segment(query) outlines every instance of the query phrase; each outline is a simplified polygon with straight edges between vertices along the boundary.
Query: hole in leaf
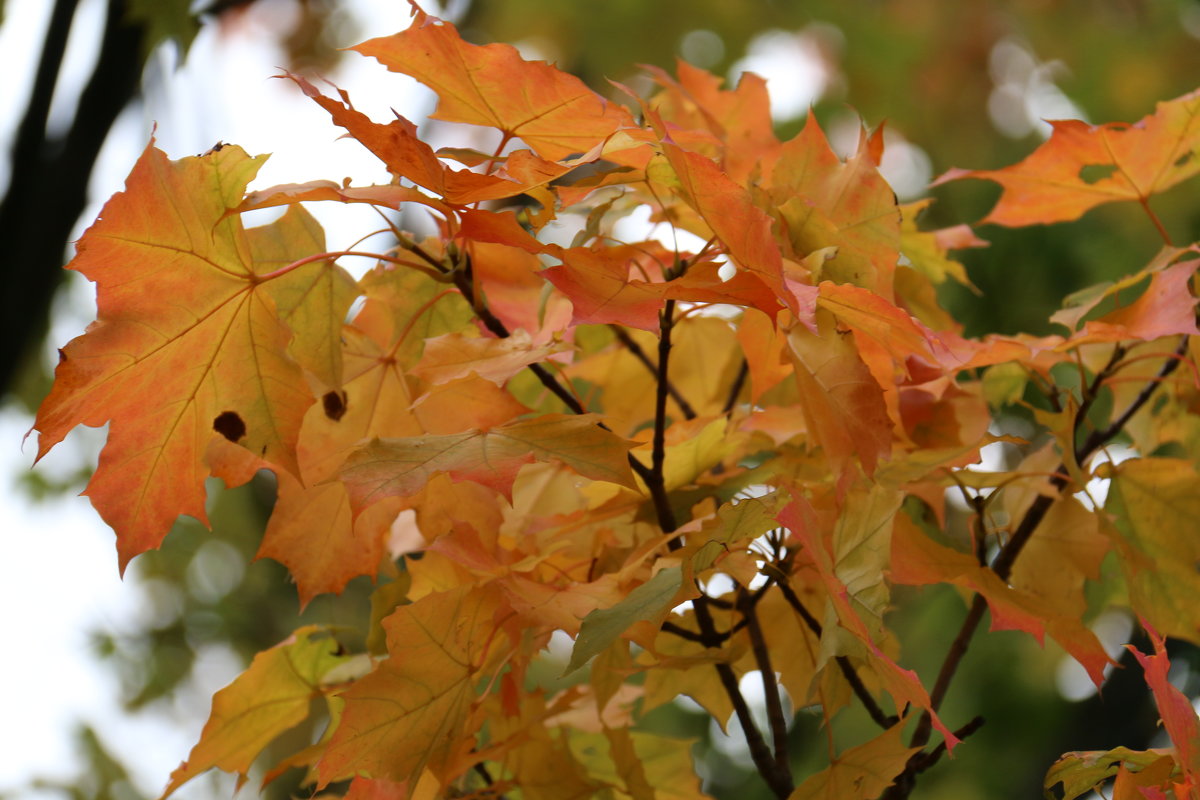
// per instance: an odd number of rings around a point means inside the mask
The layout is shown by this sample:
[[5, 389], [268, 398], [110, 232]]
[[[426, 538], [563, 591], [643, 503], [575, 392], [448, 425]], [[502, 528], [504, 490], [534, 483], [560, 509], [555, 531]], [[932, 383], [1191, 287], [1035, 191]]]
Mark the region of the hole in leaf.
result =
[[1180, 156], [1180, 157], [1173, 162], [1173, 167], [1177, 168], [1181, 168], [1191, 160], [1195, 154], [1193, 151], [1188, 151]]
[[345, 414], [347, 406], [347, 397], [345, 391], [331, 391], [322, 396], [322, 401], [323, 409], [326, 416], [330, 419], [336, 421], [340, 420]]
[[1117, 169], [1115, 164], [1088, 164], [1083, 166], [1079, 169], [1078, 176], [1084, 183], [1091, 185], [1110, 177]]
[[213, 420], [213, 428], [230, 441], [235, 443], [246, 435], [246, 426], [239, 414], [233, 411], [224, 411]]

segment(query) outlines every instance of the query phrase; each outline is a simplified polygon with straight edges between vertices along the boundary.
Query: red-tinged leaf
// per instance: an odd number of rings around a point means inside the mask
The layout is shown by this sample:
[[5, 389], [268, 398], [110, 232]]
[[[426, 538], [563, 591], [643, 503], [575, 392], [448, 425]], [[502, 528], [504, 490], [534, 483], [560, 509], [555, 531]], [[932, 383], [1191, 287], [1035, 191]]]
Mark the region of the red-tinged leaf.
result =
[[939, 544], [926, 535], [903, 513], [896, 517], [892, 543], [891, 577], [897, 583], [908, 585], [924, 585], [936, 583], [951, 583], [981, 594], [987, 599], [992, 615], [992, 630], [1022, 630], [1035, 637], [1041, 645], [1045, 633], [1049, 632], [1086, 670], [1098, 688], [1104, 681], [1104, 669], [1111, 662], [1102, 645], [1073, 612], [1069, 613], [1051, 607], [1041, 598], [1012, 589], [991, 570], [980, 566], [974, 557]]
[[36, 417], [40, 457], [77, 425], [110, 425], [108, 441], [86, 492], [101, 515], [116, 530], [121, 570], [133, 556], [158, 545], [180, 513], [205, 521], [205, 451], [212, 436], [221, 435], [284, 469], [299, 472], [295, 451], [302, 416], [314, 400], [299, 366], [286, 352], [291, 334], [281, 323], [270, 283], [258, 280], [265, 271], [251, 261], [251, 244], [236, 215], [229, 215], [262, 161], [231, 145], [209, 155], [172, 162], [150, 145], [139, 160], [121, 193], [114, 196], [78, 245], [78, 254], [70, 266], [97, 283], [98, 321], [63, 349], [53, 389]]
[[901, 214], [890, 186], [878, 172], [878, 155], [882, 146], [882, 127], [870, 136], [863, 130], [856, 153], [844, 162], [833, 152], [814, 115], [810, 114], [802, 131], [790, 141], [784, 143], [768, 184], [771, 197], [778, 206], [785, 229], [780, 233], [790, 241], [797, 258], [827, 247], [837, 247], [837, 254], [823, 265], [819, 278], [861, 286], [891, 299], [894, 270], [900, 248]]
[[510, 137], [518, 137], [544, 158], [555, 160], [590, 151], [622, 127], [634, 127], [632, 119], [624, 107], [607, 102], [578, 79], [544, 62], [525, 61], [515, 48], [507, 44], [474, 45], [462, 40], [454, 26], [421, 11], [416, 5], [412, 27], [393, 36], [373, 39], [351, 48], [364, 55], [374, 57], [391, 71], [408, 74], [435, 91], [440, 97], [435, 119], [493, 127]]
[[659, 328], [658, 315], [666, 299], [745, 305], [759, 308], [771, 315], [781, 307], [773, 293], [752, 273], [740, 272], [725, 282], [719, 275], [719, 264], [706, 261], [693, 265], [685, 274], [670, 281], [646, 279], [661, 276], [661, 266], [657, 259], [674, 257], [654, 242], [601, 248], [572, 248], [556, 252], [564, 264], [544, 270], [541, 274], [572, 301], [574, 323], [619, 324], [654, 332]]
[[317, 769], [321, 785], [361, 775], [398, 782], [415, 781], [426, 768], [443, 782], [458, 776], [447, 773], [459, 765], [459, 757], [474, 746], [474, 730], [483, 720], [470, 716], [478, 681], [491, 673], [506, 648], [505, 636], [497, 630], [510, 613], [494, 588], [468, 585], [448, 592], [427, 595], [413, 604], [401, 606], [384, 620], [389, 658], [341, 695], [346, 707]]
[[461, 220], [458, 235], [464, 240], [472, 242], [483, 242], [501, 244], [520, 249], [532, 254], [547, 252], [557, 254], [557, 248], [540, 242], [519, 223], [514, 213], [501, 211], [496, 212], [473, 209], [463, 209], [460, 213]]
[[840, 625], [852, 634], [866, 646], [870, 664], [881, 684], [893, 697], [898, 708], [911, 704], [926, 710], [930, 715], [933, 726], [943, 735], [949, 752], [961, 741], [942, 722], [933, 707], [928, 694], [915, 672], [903, 669], [882, 651], [864, 622], [851, 603], [847, 586], [837, 574], [832, 554], [820, 537], [816, 511], [804, 497], [795, 497], [776, 517], [804, 547], [819, 575]]
[[568, 416], [551, 414], [479, 432], [397, 439], [378, 439], [353, 453], [342, 468], [342, 480], [347, 485], [354, 508], [361, 509], [386, 497], [413, 495], [436, 473], [447, 473], [456, 481], [471, 480], [508, 495], [517, 473], [523, 465], [536, 460], [557, 460], [589, 478], [637, 488], [626, 456], [631, 443], [599, 427], [595, 415]]
[[412, 368], [411, 373], [433, 384], [441, 384], [473, 374], [499, 385], [528, 366], [545, 360], [551, 355], [567, 348], [561, 343], [534, 345], [528, 333], [522, 329], [503, 339], [488, 337], [468, 338], [457, 332], [426, 340], [423, 358]]
[[1151, 275], [1150, 284], [1138, 299], [1099, 318], [1085, 322], [1082, 334], [1067, 340], [1072, 345], [1101, 341], [1152, 340], [1173, 335], [1192, 335], [1200, 333], [1195, 322], [1196, 299], [1190, 291], [1191, 278], [1200, 264], [1200, 259], [1175, 264]]
[[572, 301], [573, 323], [618, 324], [653, 332], [659, 330], [659, 314], [664, 302], [665, 285], [635, 278], [643, 255], [635, 245], [597, 249], [573, 248], [560, 252], [563, 264], [546, 269], [541, 274]]
[[1181, 783], [1171, 780], [1177, 768], [1174, 759], [1164, 756], [1138, 772], [1130, 771], [1123, 763], [1119, 768], [1112, 789], [1112, 800], [1177, 800], [1182, 797], [1195, 796], [1195, 789], [1199, 788], [1188, 779]]
[[1143, 626], [1150, 637], [1154, 648], [1154, 655], [1145, 655], [1131, 645], [1127, 646], [1144, 670], [1146, 680], [1151, 689], [1164, 727], [1175, 749], [1176, 761], [1184, 773], [1186, 787], [1195, 790], [1200, 790], [1200, 719], [1195, 708], [1186, 696], [1168, 680], [1170, 664], [1163, 639], [1155, 629], [1143, 620]]
[[351, 784], [343, 800], [414, 800], [414, 795], [410, 792], [407, 783], [397, 783], [392, 781], [371, 779], [360, 777], [355, 777]]
[[937, 335], [913, 317], [878, 294], [849, 284], [838, 284], [823, 280], [819, 287], [820, 294], [816, 305], [831, 312], [838, 320], [854, 330], [868, 334], [887, 350], [901, 367], [905, 367], [909, 358], [922, 360], [929, 366], [937, 365], [946, 354], [942, 350]]
[[1091, 286], [1071, 294], [1064, 298], [1063, 307], [1051, 316], [1051, 321], [1060, 324], [1072, 332], [1076, 332], [1082, 319], [1087, 316], [1102, 302], [1109, 298], [1119, 300], [1121, 292], [1140, 283], [1150, 276], [1163, 270], [1188, 250], [1165, 245], [1144, 268], [1114, 282], [1106, 282]]
[[881, 388], [859, 355], [851, 334], [837, 330], [833, 316], [824, 311], [817, 311], [819, 334], [814, 334], [802, 326], [796, 326], [788, 333], [788, 344], [793, 360], [795, 376], [800, 390], [800, 401], [810, 433], [840, 472], [856, 456], [869, 476], [879, 461], [890, 456], [892, 448], [892, 428]]
[[386, 125], [377, 123], [352, 107], [343, 91], [343, 103], [328, 97], [305, 79], [290, 73], [286, 75], [297, 84], [305, 94], [329, 112], [334, 122], [345, 129], [385, 164], [391, 172], [435, 193], [451, 204], [464, 204], [513, 196], [524, 191], [526, 187], [511, 181], [491, 175], [451, 169], [440, 160], [432, 148], [418, 138], [415, 124], [400, 116]]
[[543, 266], [536, 255], [521, 248], [481, 241], [471, 241], [470, 246], [471, 262], [474, 276], [483, 290], [490, 311], [506, 325], [509, 331], [524, 329], [531, 334], [535, 343], [541, 344], [570, 326], [570, 306], [562, 294], [549, 288], [541, 272]]
[[1074, 220], [1093, 207], [1109, 202], [1132, 200], [1145, 201], [1200, 172], [1200, 90], [1157, 105], [1156, 112], [1133, 124], [1111, 123], [1093, 126], [1078, 120], [1052, 121], [1053, 131], [1050, 138], [1021, 163], [999, 170], [974, 170], [952, 169], [936, 181], [934, 185], [963, 178], [993, 179], [1005, 188], [1000, 200], [983, 221], [1012, 227]]
[[255, 656], [249, 668], [229, 685], [214, 695], [210, 717], [188, 759], [173, 772], [162, 797], [169, 795], [190, 779], [214, 767], [239, 775], [239, 784], [244, 782], [255, 759], [273, 739], [308, 718], [311, 700], [322, 693], [324, 677], [333, 669], [357, 657], [342, 653], [342, 647], [329, 633], [316, 626], [307, 626], [296, 631], [288, 640]]
[[279, 185], [248, 193], [235, 211], [240, 212], [310, 201], [330, 201], [344, 203], [360, 203], [381, 206], [398, 210], [405, 203], [415, 202], [426, 206], [436, 211], [444, 217], [450, 217], [450, 207], [414, 188], [395, 184], [354, 187], [340, 185], [328, 180], [317, 180], [306, 183]]
[[894, 780], [904, 769], [910, 756], [920, 749], [905, 746], [903, 741], [904, 723], [898, 723], [868, 742], [846, 750], [834, 758], [830, 766], [807, 779], [789, 796], [787, 800], [868, 800], [879, 797], [884, 790], [893, 784]]
[[739, 267], [752, 273], [775, 294], [781, 304], [795, 309], [796, 301], [784, 285], [782, 256], [772, 234], [773, 221], [769, 215], [754, 204], [748, 191], [729, 177], [710, 159], [698, 153], [690, 152], [670, 143], [663, 143], [663, 151], [678, 179], [683, 200], [698, 213]]
[[737, 305], [757, 309], [773, 317], [783, 306], [776, 296], [758, 276], [749, 271], [739, 271], [727, 280], [720, 276], [721, 265], [714, 262], [705, 261], [693, 265], [685, 274], [665, 284], [665, 296], [672, 299], [691, 302]]

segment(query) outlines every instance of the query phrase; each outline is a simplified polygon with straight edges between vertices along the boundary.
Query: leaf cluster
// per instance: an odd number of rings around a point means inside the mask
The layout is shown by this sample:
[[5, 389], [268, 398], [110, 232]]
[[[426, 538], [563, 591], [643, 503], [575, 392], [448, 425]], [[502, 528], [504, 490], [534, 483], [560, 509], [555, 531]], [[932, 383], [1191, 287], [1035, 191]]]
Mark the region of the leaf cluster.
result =
[[[151, 144], [85, 236], [70, 266], [97, 283], [98, 320], [62, 350], [54, 386], [36, 419], [40, 457], [79, 424], [111, 427], [86, 495], [116, 532], [120, 566], [159, 544], [181, 513], [205, 522], [205, 478], [240, 486], [262, 470], [275, 474], [278, 496], [258, 552], [287, 566], [303, 604], [364, 574], [379, 581], [359, 647], [335, 629], [307, 625], [256, 657], [246, 672], [215, 696], [208, 725], [166, 792], [214, 766], [246, 778], [262, 750], [318, 710], [329, 718], [323, 736], [266, 768], [266, 781], [299, 767], [316, 791], [352, 797], [704, 797], [687, 742], [642, 725], [650, 711], [687, 694], [724, 728], [735, 716], [759, 776], [777, 798], [908, 796], [921, 775], [983, 724], [938, 713], [980, 622], [1057, 642], [1100, 686], [1113, 657], [1087, 623], [1110, 605], [1141, 617], [1155, 651], [1140, 662], [1174, 748], [1067, 754], [1049, 773], [1046, 786], [1073, 798], [1114, 777], [1116, 791], [1200, 792], [1200, 734], [1188, 701], [1166, 681], [1165, 635], [1200, 643], [1194, 525], [1200, 477], [1193, 459], [1156, 455], [1169, 445], [1196, 454], [1195, 244], [1174, 245], [1149, 199], [1200, 172], [1200, 93], [1168, 101], [1136, 125], [1063, 122], [1025, 162], [1000, 170], [950, 171], [941, 181], [983, 177], [1005, 189], [988, 221], [1015, 227], [1068, 220], [1103, 202], [1137, 202], [1163, 240], [1163, 248], [1126, 279], [1072, 296], [1052, 320], [1063, 333], [969, 338], [936, 300], [939, 284], [968, 281], [950, 250], [985, 245], [964, 225], [929, 231], [917, 223], [923, 204], [901, 205], [879, 172], [884, 135], [862, 129], [854, 153], [837, 155], [813, 116], [786, 142], [773, 133], [764, 81], [748, 74], [733, 90], [694, 66], [649, 71], [657, 89], [622, 106], [506, 45], [474, 45], [416, 7], [410, 29], [353, 48], [438, 93], [437, 119], [494, 132], [492, 150], [433, 149], [405, 117], [378, 122], [355, 108], [348, 93], [284, 75], [389, 168], [392, 183], [366, 186], [320, 181], [247, 191], [263, 160], [230, 145], [174, 161]], [[940, 584], [961, 591], [969, 608], [931, 683], [911, 669], [888, 617], [904, 588]], [[830, 729], [853, 703], [879, 728], [871, 739], [829, 752], [825, 769], [798, 776], [790, 707], [812, 709]], [[328, 253], [309, 202], [365, 203], [379, 210], [387, 246]], [[627, 235], [620, 223], [642, 208], [672, 233], [669, 242]], [[423, 239], [401, 229], [393, 212], [420, 210], [433, 223]], [[762, 681], [766, 719], [757, 719], [741, 687], [752, 672]], [[979, 469], [984, 447], [1015, 454], [1003, 470]], [[337, 261], [366, 254], [376, 265], [357, 280]], [[275, 222], [246, 228], [243, 213], [283, 206]], [[1105, 448], [1120, 439], [1139, 455], [1117, 464]], [[1006, 435], [1004, 422], [1020, 416], [1032, 434]], [[565, 634], [574, 644], [564, 660], [547, 648]], [[954, 526], [952, 497], [969, 512], [969, 526]]]

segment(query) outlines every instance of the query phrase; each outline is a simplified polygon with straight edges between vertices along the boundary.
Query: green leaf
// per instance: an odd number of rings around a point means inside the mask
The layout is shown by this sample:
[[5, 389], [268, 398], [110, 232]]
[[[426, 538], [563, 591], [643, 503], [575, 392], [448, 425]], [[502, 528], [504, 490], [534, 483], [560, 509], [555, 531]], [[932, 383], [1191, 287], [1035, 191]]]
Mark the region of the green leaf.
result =
[[1195, 566], [1200, 560], [1200, 541], [1195, 534], [1196, 521], [1200, 516], [1200, 475], [1189, 461], [1174, 459], [1130, 459], [1113, 468], [1114, 474], [1105, 509], [1115, 516], [1116, 539], [1134, 610], [1165, 635], [1180, 637], [1200, 644], [1200, 635], [1195, 624], [1196, 597], [1200, 597], [1200, 577]]
[[191, 0], [130, 0], [126, 14], [127, 22], [142, 25], [145, 29], [142, 48], [144, 58], [162, 42], [170, 40], [175, 42], [179, 48], [181, 61], [185, 58], [191, 45], [200, 28], [198, 20], [190, 12]]
[[[1135, 751], [1123, 746], [1106, 751], [1069, 752], [1063, 755], [1048, 771], [1044, 781], [1045, 797], [1071, 800], [1089, 792], [1109, 778], [1116, 776], [1121, 764], [1139, 771], [1167, 756], [1158, 751]], [[1062, 785], [1061, 793], [1050, 791], [1058, 784]]]
[[632, 591], [626, 598], [610, 608], [593, 610], [584, 618], [569, 661], [563, 676], [570, 674], [582, 666], [592, 657], [605, 649], [636, 622], [657, 620], [667, 613], [674, 604], [674, 599], [682, 584], [682, 571], [680, 567], [671, 567], [659, 571], [653, 578]]

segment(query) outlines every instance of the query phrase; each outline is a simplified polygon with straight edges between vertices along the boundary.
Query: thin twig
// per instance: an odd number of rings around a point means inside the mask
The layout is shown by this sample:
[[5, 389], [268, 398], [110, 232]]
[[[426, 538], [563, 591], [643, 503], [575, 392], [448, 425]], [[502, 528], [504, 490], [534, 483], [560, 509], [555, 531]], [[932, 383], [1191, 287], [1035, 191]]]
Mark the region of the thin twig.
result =
[[[490, 789], [495, 786], [495, 782], [487, 768], [483, 762], [478, 762], [473, 766], [474, 771], [482, 777], [485, 782], [486, 786]], [[505, 800], [505, 794], [496, 794], [497, 800]]]
[[775, 768], [783, 774], [790, 774], [790, 760], [788, 752], [787, 720], [783, 708], [782, 699], [771, 662], [769, 650], [758, 618], [753, 599], [744, 590], [740, 590], [738, 596], [738, 608], [745, 620], [753, 654], [760, 673], [764, 691], [764, 698], [773, 742]]
[[[667, 385], [671, 352], [671, 337], [674, 321], [675, 301], [667, 300], [660, 314], [660, 331], [656, 377], [655, 414], [651, 463], [647, 476], [643, 476], [649, 490], [660, 527], [665, 534], [673, 533], [679, 525], [666, 492], [664, 478]], [[790, 768], [778, 766], [754, 721], [731, 666], [723, 661], [714, 665], [746, 738], [749, 751], [756, 768], [773, 792], [782, 800], [790, 795], [794, 787]], [[693, 610], [703, 644], [710, 648], [720, 647], [723, 641], [717, 631], [706, 596], [701, 595], [693, 600]], [[668, 543], [673, 550], [684, 546], [676, 537]]]
[[[481, 299], [475, 294], [469, 274], [465, 271], [454, 271], [453, 276], [454, 283], [487, 329], [499, 338], [507, 338], [510, 334], [504, 323], [495, 316]], [[578, 399], [560, 383], [556, 377], [541, 364], [533, 363], [527, 367], [549, 391], [561, 400], [573, 413], [582, 415], [588, 413], [586, 409]], [[649, 485], [652, 470], [630, 453], [627, 458], [632, 470]], [[605, 430], [612, 430], [605, 424], [599, 421], [598, 426]], [[427, 254], [423, 256], [435, 263]]]
[[[835, 661], [843, 675], [873, 721], [884, 729], [890, 728], [898, 721], [897, 717], [885, 713], [862, 681], [850, 660], [844, 656], [836, 656]], [[820, 639], [822, 632], [822, 625], [807, 609], [786, 580], [777, 579], [777, 583], [786, 600], [803, 620], [812, 633]]]
[[[880, 800], [903, 800], [908, 797], [915, 785], [916, 776], [935, 765], [946, 751], [945, 741], [938, 744], [932, 751], [915, 753], [909, 758], [904, 770], [895, 779], [893, 784], [881, 795]], [[982, 717], [977, 716], [953, 733], [960, 740], [965, 739], [982, 727], [985, 721]]]
[[723, 414], [729, 414], [732, 410], [744, 386], [745, 382], [749, 375], [748, 359], [743, 358], [737, 374], [731, 387], [722, 411]]

